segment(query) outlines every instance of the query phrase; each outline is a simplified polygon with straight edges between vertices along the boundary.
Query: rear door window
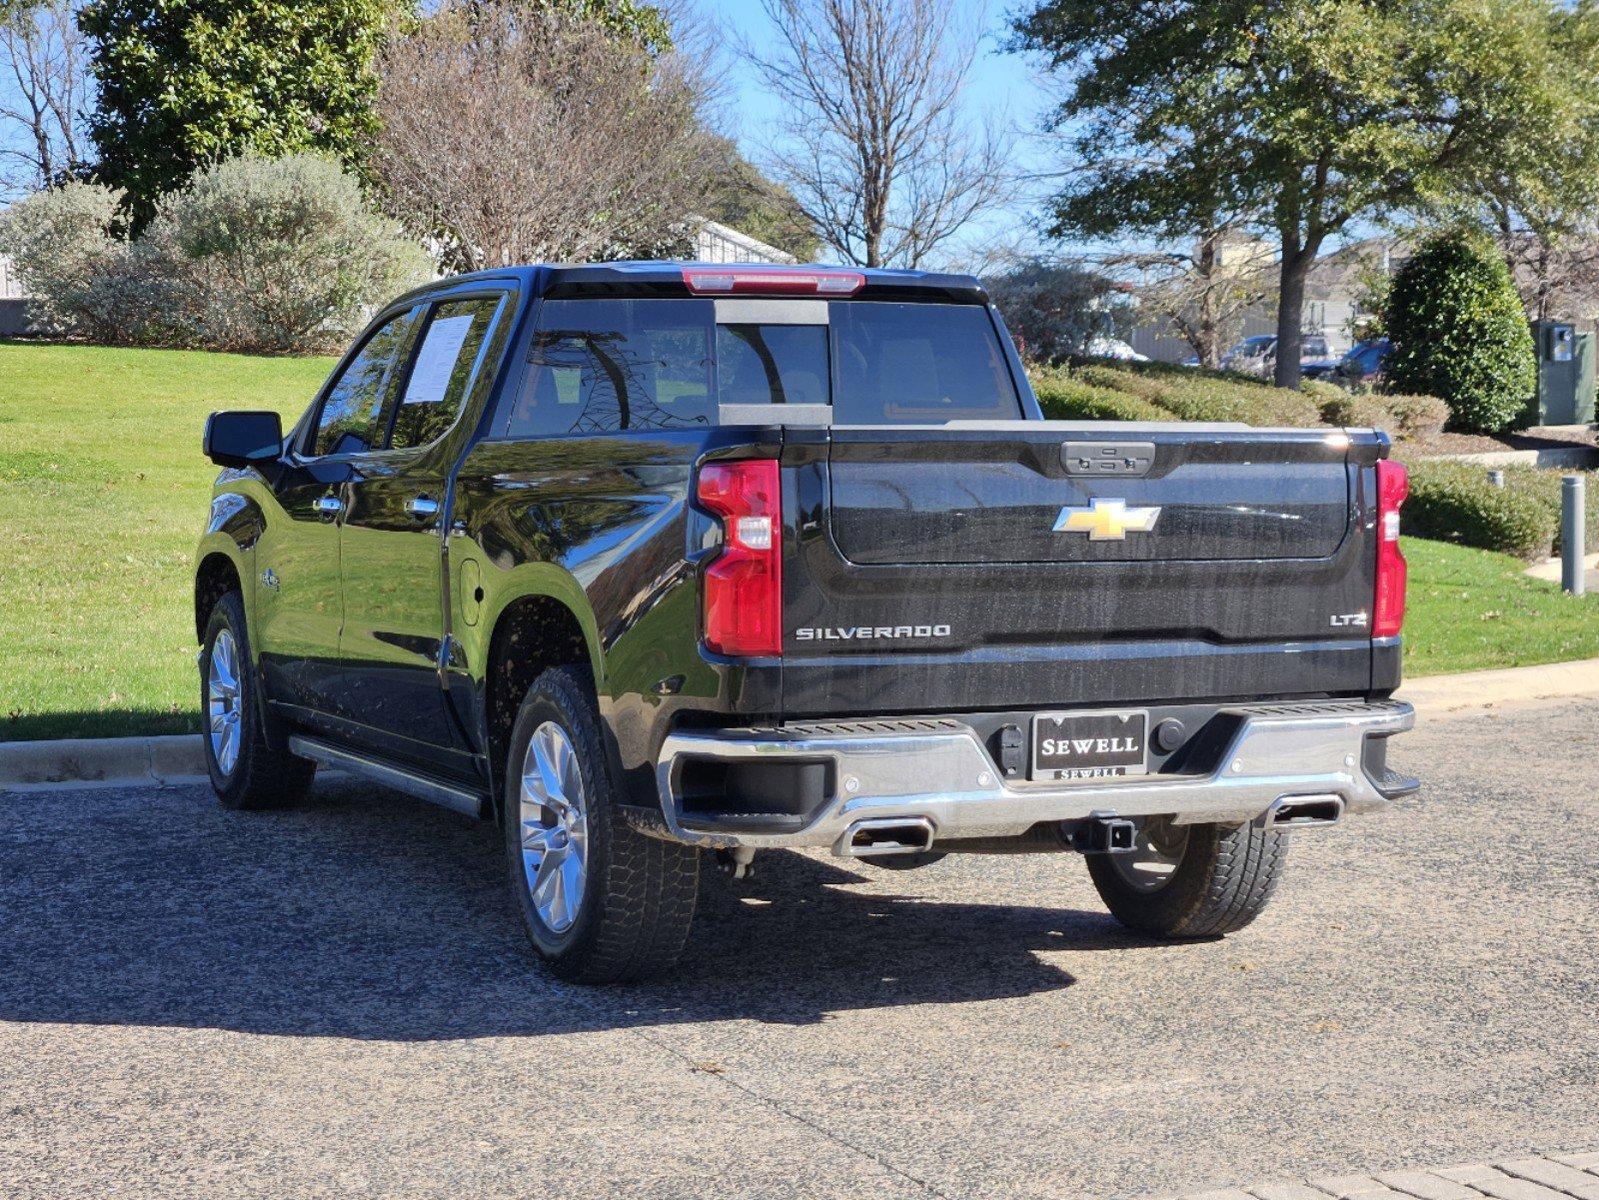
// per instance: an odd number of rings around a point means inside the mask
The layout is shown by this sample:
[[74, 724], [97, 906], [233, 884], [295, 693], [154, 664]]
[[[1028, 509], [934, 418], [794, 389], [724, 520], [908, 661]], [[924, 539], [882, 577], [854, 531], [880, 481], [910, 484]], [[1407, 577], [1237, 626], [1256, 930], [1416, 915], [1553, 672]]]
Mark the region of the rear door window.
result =
[[479, 373], [502, 297], [486, 296], [440, 303], [432, 309], [409, 372], [403, 395], [395, 412], [390, 446], [397, 449], [425, 446], [443, 435], [454, 423], [472, 383]]
[[831, 339], [834, 364], [833, 422], [842, 425], [939, 423], [956, 420], [1009, 420], [1023, 417], [1020, 399], [990, 315], [983, 306], [969, 305], [856, 301], [830, 304]]

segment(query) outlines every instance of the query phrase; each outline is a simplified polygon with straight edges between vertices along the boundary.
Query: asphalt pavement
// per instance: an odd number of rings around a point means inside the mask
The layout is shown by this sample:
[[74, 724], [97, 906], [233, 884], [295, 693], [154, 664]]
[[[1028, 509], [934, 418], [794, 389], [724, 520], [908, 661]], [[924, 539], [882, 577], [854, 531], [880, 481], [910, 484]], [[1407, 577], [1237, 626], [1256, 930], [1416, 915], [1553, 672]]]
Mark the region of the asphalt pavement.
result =
[[1295, 836], [1287, 880], [1264, 918], [1227, 940], [1166, 946], [1125, 933], [1107, 917], [1074, 856], [953, 858], [915, 872], [889, 872], [819, 856], [768, 855], [748, 885], [708, 877], [688, 956], [673, 978], [648, 987], [585, 991], [551, 983], [532, 962], [506, 895], [494, 831], [348, 779], [324, 784], [297, 810], [257, 814], [223, 812], [200, 787], [48, 792], [0, 797], [0, 1197], [86, 1196], [1029, 1197], [1166, 1195], [1256, 1182], [1589, 1150], [1599, 1136], [1599, 699], [1438, 721], [1395, 743], [1394, 766], [1423, 776], [1425, 791], [1390, 812]]

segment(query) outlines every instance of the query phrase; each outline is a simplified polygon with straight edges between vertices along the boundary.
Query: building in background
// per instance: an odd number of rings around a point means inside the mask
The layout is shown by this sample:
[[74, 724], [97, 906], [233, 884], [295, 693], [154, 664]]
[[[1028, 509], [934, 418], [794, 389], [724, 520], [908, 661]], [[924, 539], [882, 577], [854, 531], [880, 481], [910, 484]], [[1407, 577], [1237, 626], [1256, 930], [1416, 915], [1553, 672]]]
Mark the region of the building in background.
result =
[[753, 263], [794, 264], [797, 260], [791, 255], [737, 230], [696, 215], [691, 215], [687, 221], [696, 228], [693, 241], [693, 260], [711, 263]]
[[[1324, 338], [1330, 354], [1340, 356], [1357, 341], [1359, 320], [1366, 312], [1362, 302], [1374, 277], [1390, 276], [1409, 254], [1407, 244], [1393, 239], [1372, 238], [1354, 242], [1320, 258], [1313, 268], [1306, 286], [1304, 334]], [[1137, 325], [1124, 335], [1135, 350], [1157, 361], [1182, 362], [1192, 357], [1194, 350], [1165, 319]], [[1270, 295], [1244, 313], [1231, 341], [1276, 334], [1276, 296]], [[1238, 254], [1249, 254], [1246, 243], [1239, 243]]]
[[27, 314], [28, 301], [26, 293], [15, 274], [9, 256], [0, 255], [0, 337], [15, 337], [30, 332]]

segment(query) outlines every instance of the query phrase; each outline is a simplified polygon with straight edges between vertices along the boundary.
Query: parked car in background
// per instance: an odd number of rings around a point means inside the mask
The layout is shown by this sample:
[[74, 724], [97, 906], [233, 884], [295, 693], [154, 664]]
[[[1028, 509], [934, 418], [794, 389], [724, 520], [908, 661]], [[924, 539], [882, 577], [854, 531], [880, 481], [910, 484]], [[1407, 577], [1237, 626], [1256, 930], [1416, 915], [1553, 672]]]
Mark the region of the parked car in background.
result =
[[1375, 386], [1381, 382], [1387, 359], [1393, 348], [1391, 341], [1385, 338], [1360, 341], [1343, 358], [1329, 358], [1303, 364], [1302, 371], [1305, 378], [1325, 380], [1344, 387], [1353, 388], [1360, 385]]
[[[1256, 335], [1243, 339], [1228, 350], [1221, 360], [1222, 369], [1262, 376], [1270, 375], [1275, 367], [1277, 337], [1273, 335]], [[1301, 367], [1311, 362], [1333, 358], [1326, 336], [1306, 333], [1301, 341]]]

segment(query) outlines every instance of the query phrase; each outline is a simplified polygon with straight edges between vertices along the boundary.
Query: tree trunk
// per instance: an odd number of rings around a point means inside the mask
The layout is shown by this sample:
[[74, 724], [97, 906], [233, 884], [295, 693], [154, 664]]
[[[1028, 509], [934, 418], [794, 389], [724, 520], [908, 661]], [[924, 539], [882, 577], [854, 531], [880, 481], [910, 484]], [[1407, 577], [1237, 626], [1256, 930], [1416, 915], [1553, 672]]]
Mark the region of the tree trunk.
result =
[[1310, 267], [1314, 261], [1316, 251], [1310, 247], [1294, 248], [1285, 240], [1280, 269], [1277, 328], [1273, 381], [1277, 387], [1298, 389], [1301, 381], [1300, 363], [1303, 341], [1303, 326], [1306, 285]]
[[1201, 367], [1214, 370], [1219, 367], [1222, 349], [1220, 345], [1220, 323], [1217, 316], [1217, 303], [1215, 294], [1219, 255], [1218, 250], [1219, 234], [1214, 230], [1207, 230], [1202, 234], [1198, 256], [1197, 271], [1201, 284], [1198, 307], [1199, 345], [1197, 349]]

